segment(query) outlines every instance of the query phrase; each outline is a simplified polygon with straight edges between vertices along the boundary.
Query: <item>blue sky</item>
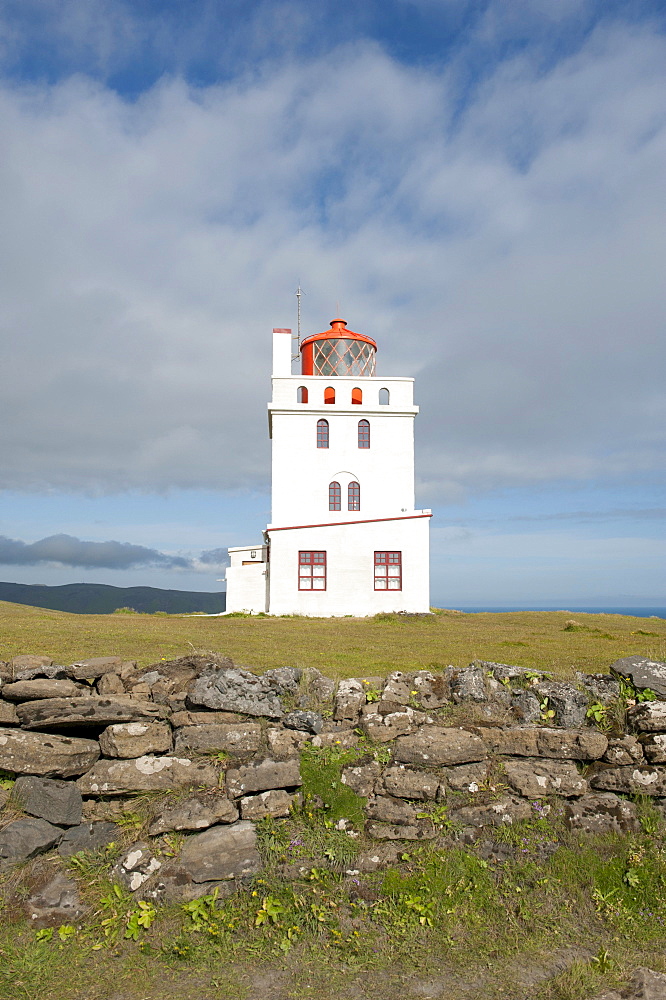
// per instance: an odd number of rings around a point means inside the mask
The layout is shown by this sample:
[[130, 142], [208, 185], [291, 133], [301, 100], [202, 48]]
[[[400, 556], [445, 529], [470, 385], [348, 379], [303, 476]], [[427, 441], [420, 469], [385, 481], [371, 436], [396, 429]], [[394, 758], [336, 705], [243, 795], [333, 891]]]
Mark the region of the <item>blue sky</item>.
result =
[[546, 602], [665, 603], [665, 436], [666, 12], [660, 2], [369, 0], [363, 3], [64, 0], [7, 0], [0, 10], [0, 253], [0, 328], [3, 346], [0, 436], [0, 580], [57, 584], [82, 580], [203, 590], [218, 589], [226, 546], [253, 542], [269, 518], [267, 422], [271, 327], [295, 325], [294, 289], [304, 286], [304, 333], [322, 330], [336, 311], [379, 342], [379, 372], [417, 377], [417, 504], [433, 508], [432, 599], [446, 606]]

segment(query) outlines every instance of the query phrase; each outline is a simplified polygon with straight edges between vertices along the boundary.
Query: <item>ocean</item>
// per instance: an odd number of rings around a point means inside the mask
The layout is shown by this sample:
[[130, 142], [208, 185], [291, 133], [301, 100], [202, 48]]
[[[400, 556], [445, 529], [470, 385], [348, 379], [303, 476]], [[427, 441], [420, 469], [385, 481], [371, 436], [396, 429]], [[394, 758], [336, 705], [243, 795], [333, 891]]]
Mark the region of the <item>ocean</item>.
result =
[[495, 613], [531, 611], [566, 611], [572, 614], [580, 613], [625, 615], [640, 618], [659, 618], [666, 619], [666, 607], [606, 607], [572, 606], [561, 605], [557, 606], [486, 606], [465, 606], [458, 605], [453, 608], [451, 604], [442, 603], [434, 606], [445, 607], [469, 613], [476, 613], [491, 612]]

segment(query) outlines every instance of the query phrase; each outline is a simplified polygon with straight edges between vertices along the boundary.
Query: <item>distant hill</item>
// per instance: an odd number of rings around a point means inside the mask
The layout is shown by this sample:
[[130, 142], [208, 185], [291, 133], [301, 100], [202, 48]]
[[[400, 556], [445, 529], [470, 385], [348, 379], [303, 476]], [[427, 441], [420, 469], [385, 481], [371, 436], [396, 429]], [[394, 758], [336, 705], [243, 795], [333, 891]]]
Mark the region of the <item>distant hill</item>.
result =
[[0, 582], [0, 600], [20, 604], [80, 614], [109, 614], [120, 608], [131, 608], [137, 612], [152, 613], [159, 611], [170, 613], [188, 613], [195, 612], [218, 613], [226, 609], [226, 592], [191, 592], [145, 587], [123, 588], [100, 584], [82, 583], [58, 586], [32, 585]]

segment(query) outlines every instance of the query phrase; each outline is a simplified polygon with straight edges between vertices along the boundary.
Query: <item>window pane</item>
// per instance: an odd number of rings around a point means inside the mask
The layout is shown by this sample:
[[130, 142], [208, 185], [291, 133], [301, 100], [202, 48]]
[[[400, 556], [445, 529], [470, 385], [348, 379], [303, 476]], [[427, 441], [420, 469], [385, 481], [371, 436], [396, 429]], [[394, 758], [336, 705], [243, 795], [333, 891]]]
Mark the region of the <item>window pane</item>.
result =
[[386, 589], [386, 580], [382, 578], [376, 577], [375, 580], [375, 590], [382, 590]]
[[400, 580], [391, 578], [388, 581], [388, 589], [393, 590], [400, 590]]

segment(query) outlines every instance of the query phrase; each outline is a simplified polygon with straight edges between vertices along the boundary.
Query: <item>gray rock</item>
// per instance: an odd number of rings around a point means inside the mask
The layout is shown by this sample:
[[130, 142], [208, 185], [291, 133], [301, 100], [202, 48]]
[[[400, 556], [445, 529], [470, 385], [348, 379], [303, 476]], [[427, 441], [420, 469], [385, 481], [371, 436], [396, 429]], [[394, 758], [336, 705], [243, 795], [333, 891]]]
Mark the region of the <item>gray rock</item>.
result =
[[590, 780], [591, 788], [627, 794], [641, 794], [661, 797], [666, 795], [666, 768], [647, 765], [636, 765], [623, 767], [606, 769], [595, 774]]
[[[643, 747], [635, 737], [631, 735], [626, 735], [620, 738], [610, 739], [608, 749], [601, 759], [605, 762], [617, 766], [630, 765], [636, 763], [644, 763]], [[652, 759], [649, 755], [647, 759], [653, 762], [659, 762]]]
[[185, 844], [181, 852], [180, 865], [194, 883], [221, 881], [240, 878], [261, 871], [261, 860], [256, 847], [256, 833], [254, 824], [248, 821], [240, 821], [229, 826], [217, 826], [191, 837]]
[[154, 856], [148, 844], [141, 842], [137, 842], [130, 847], [121, 857], [111, 870], [111, 879], [133, 892], [141, 888], [148, 879], [162, 867], [162, 862]]
[[28, 898], [24, 908], [32, 929], [38, 929], [50, 927], [58, 927], [64, 924], [71, 925], [76, 923], [89, 913], [90, 908], [83, 903], [80, 897], [78, 887], [75, 880], [61, 872], [56, 874], [48, 883]]
[[177, 730], [175, 741], [175, 750], [180, 753], [186, 750], [202, 752], [221, 750], [231, 754], [241, 755], [255, 752], [261, 748], [261, 726], [257, 723], [247, 723], [243, 724], [212, 724], [188, 726]]
[[350, 766], [343, 768], [341, 776], [341, 782], [351, 789], [354, 793], [364, 798], [366, 798], [372, 794], [381, 776], [381, 767], [377, 762], [373, 761], [365, 765]]
[[69, 857], [81, 851], [93, 852], [119, 841], [122, 836], [122, 829], [114, 823], [102, 821], [103, 822], [85, 822], [69, 829], [65, 832], [58, 846], [58, 853], [63, 857]]
[[266, 730], [266, 738], [270, 754], [274, 757], [280, 759], [291, 757], [298, 756], [301, 745], [309, 740], [309, 734], [302, 731], [271, 727]]
[[396, 760], [405, 763], [415, 763], [436, 766], [465, 763], [482, 760], [487, 757], [486, 747], [482, 739], [473, 733], [461, 729], [432, 726], [423, 726], [416, 734], [400, 737], [395, 741], [394, 754]]
[[532, 818], [532, 810], [528, 801], [510, 796], [505, 796], [487, 805], [469, 806], [460, 808], [450, 813], [450, 819], [465, 826], [478, 827], [511, 825], [516, 821]]
[[18, 701], [65, 697], [76, 697], [83, 694], [83, 688], [69, 679], [37, 679], [17, 681], [3, 686], [3, 697], [12, 701]]
[[487, 700], [487, 695], [485, 683], [486, 673], [484, 669], [479, 666], [472, 665], [453, 673], [451, 680], [451, 692], [453, 701], [458, 704], [467, 701], [481, 702]]
[[[666, 763], [666, 734], [655, 734], [648, 738], [643, 747], [645, 756], [649, 762], [654, 764], [659, 763]], [[630, 763], [624, 761], [621, 763]]]
[[511, 728], [489, 727], [474, 727], [474, 731], [480, 735], [490, 750], [500, 754], [513, 756], [544, 757], [578, 760], [591, 760], [601, 758], [608, 748], [608, 740], [603, 734], [591, 728], [578, 730], [554, 729], [543, 727], [519, 727]]
[[187, 788], [200, 786], [216, 787], [218, 782], [218, 774], [212, 765], [195, 762], [188, 758], [146, 756], [131, 760], [101, 760], [77, 782], [82, 794], [95, 796], [124, 794], [143, 791], [168, 791], [175, 788]]
[[491, 673], [496, 680], [505, 684], [517, 681], [521, 681], [525, 678], [538, 679], [544, 678], [548, 672], [539, 672], [532, 669], [528, 668], [489, 661], [475, 661], [473, 666], [480, 667], [485, 673]]
[[535, 690], [542, 700], [547, 699], [547, 709], [556, 711], [555, 718], [557, 725], [568, 729], [581, 727], [585, 724], [588, 705], [588, 695], [570, 684], [562, 682], [546, 682], [536, 686]]
[[11, 663], [12, 668], [16, 671], [25, 669], [38, 668], [53, 664], [53, 659], [49, 656], [30, 654], [21, 654], [12, 658]]
[[629, 998], [629, 1000], [666, 1000], [666, 974], [657, 972], [644, 967], [639, 967], [633, 974], [632, 978], [634, 989], [634, 996]]
[[36, 856], [49, 850], [57, 844], [63, 834], [62, 830], [42, 819], [34, 818], [12, 821], [0, 831], [0, 859], [8, 863], [19, 863]]
[[151, 702], [144, 702], [125, 696], [116, 696], [112, 698], [89, 695], [84, 697], [43, 699], [24, 703], [18, 706], [17, 712], [22, 725], [28, 729], [62, 728], [72, 726], [80, 727], [91, 726], [97, 727], [122, 722], [130, 722], [163, 717], [166, 710]]
[[662, 698], [666, 698], [666, 662], [653, 660], [639, 655], [633, 655], [615, 661], [610, 667], [610, 671], [623, 677], [629, 677], [637, 689], [649, 688]]
[[578, 683], [584, 687], [593, 700], [601, 703], [606, 704], [619, 697], [620, 693], [620, 684], [616, 677], [609, 674], [598, 673], [588, 674], [578, 671], [575, 675]]
[[125, 693], [126, 689], [123, 681], [119, 675], [115, 673], [109, 672], [101, 676], [96, 683], [96, 689], [99, 695], [105, 697]]
[[2, 728], [0, 732], [0, 768], [18, 774], [30, 774], [45, 777], [72, 777], [88, 770], [98, 758], [100, 753], [99, 745], [96, 741]]
[[226, 786], [229, 796], [233, 798], [243, 797], [249, 793], [273, 789], [296, 787], [301, 785], [300, 768], [298, 758], [280, 762], [267, 759], [260, 762], [228, 770], [226, 776]]
[[419, 671], [413, 674], [411, 690], [417, 692], [413, 697], [421, 708], [427, 711], [437, 709], [446, 705], [450, 702], [451, 691], [448, 677], [443, 674], [434, 674], [429, 671]]
[[390, 796], [420, 801], [433, 800], [437, 797], [440, 786], [440, 779], [435, 775], [426, 771], [419, 771], [407, 768], [403, 765], [386, 768], [382, 773], [383, 784], [386, 791]]
[[[407, 707], [399, 711], [383, 714], [376, 712], [364, 713], [361, 720], [361, 728], [366, 738], [376, 743], [385, 743], [413, 732], [417, 729], [418, 725], [424, 722], [423, 713], [417, 713], [412, 709]], [[375, 706], [366, 706], [370, 708]]]
[[477, 792], [481, 786], [488, 782], [488, 764], [483, 761], [446, 768], [442, 781], [442, 787], [447, 787], [455, 791]]
[[75, 782], [32, 776], [20, 776], [16, 781], [12, 793], [12, 800], [28, 814], [61, 826], [75, 826], [81, 823], [82, 813], [82, 796]]
[[280, 694], [290, 694], [295, 695], [298, 691], [299, 683], [302, 673], [299, 668], [289, 667], [283, 667], [266, 670], [261, 678]]
[[310, 742], [312, 746], [320, 748], [329, 748], [348, 749], [355, 746], [359, 743], [359, 736], [353, 729], [342, 729], [340, 730], [323, 733], [313, 737]]
[[127, 759], [137, 758], [152, 753], [167, 753], [171, 751], [172, 745], [172, 739], [171, 728], [167, 722], [147, 720], [143, 722], [118, 723], [110, 725], [100, 734], [99, 741], [102, 754], [107, 757]]
[[407, 802], [403, 799], [386, 795], [373, 795], [368, 800], [365, 810], [368, 819], [385, 823], [402, 826], [417, 825], [417, 814], [420, 808]]
[[284, 714], [275, 685], [271, 683], [272, 678], [260, 677], [236, 667], [218, 669], [196, 679], [190, 686], [188, 693], [188, 702], [190, 706], [202, 706], [213, 709], [240, 712], [248, 715], [279, 719]]
[[666, 732], [666, 701], [654, 701], [641, 703], [634, 706], [629, 709], [627, 714], [629, 723], [633, 728], [639, 732]]
[[429, 820], [420, 820], [414, 824], [406, 825], [392, 824], [379, 821], [367, 821], [366, 826], [366, 833], [372, 840], [393, 840], [416, 841], [433, 839], [438, 835], [438, 831]]
[[323, 727], [323, 717], [313, 711], [307, 711], [297, 710], [289, 713], [282, 718], [282, 724], [287, 728], [315, 734], [320, 733]]
[[238, 819], [238, 810], [227, 797], [218, 791], [212, 791], [208, 793], [200, 793], [162, 811], [151, 824], [149, 831], [150, 836], [157, 836], [171, 831], [188, 830], [203, 830], [219, 823], [232, 823]]
[[241, 816], [243, 820], [250, 820], [254, 822], [269, 816], [275, 818], [288, 816], [296, 796], [281, 789], [263, 791], [256, 795], [245, 796], [240, 801]]
[[639, 827], [635, 805], [611, 793], [591, 793], [566, 803], [564, 809], [564, 819], [568, 828], [594, 834], [615, 832], [622, 833], [637, 831]]
[[575, 764], [549, 759], [522, 758], [517, 760], [504, 760], [503, 767], [507, 782], [513, 789], [526, 798], [536, 799], [555, 794], [565, 797], [574, 797], [582, 795], [587, 791], [587, 781], [578, 773]]
[[411, 694], [417, 690], [413, 685], [414, 673], [410, 673], [401, 671], [393, 671], [386, 677], [381, 694], [381, 700], [396, 705], [408, 705], [416, 699], [416, 694]]
[[19, 719], [16, 710], [15, 705], [0, 699], [0, 726], [8, 726], [19, 725]]
[[302, 672], [300, 683], [300, 703], [302, 708], [316, 710], [323, 706], [329, 705], [332, 700], [335, 689], [335, 681], [325, 676], [315, 668], [305, 668]]
[[533, 690], [522, 690], [516, 689], [511, 694], [511, 706], [517, 719], [526, 724], [535, 723], [539, 722], [541, 717], [540, 701]]
[[85, 660], [77, 661], [71, 665], [71, 676], [75, 679], [95, 679], [108, 672], [119, 672], [123, 666], [123, 661], [121, 657], [108, 656], [106, 657], [97, 657]]
[[50, 665], [36, 666], [15, 671], [11, 681], [30, 681], [40, 678], [52, 680], [55, 679], [71, 679], [71, 668], [66, 666], [51, 664]]
[[366, 701], [365, 690], [362, 683], [354, 677], [339, 682], [334, 699], [334, 719], [339, 721], [346, 720], [357, 721], [361, 710]]

